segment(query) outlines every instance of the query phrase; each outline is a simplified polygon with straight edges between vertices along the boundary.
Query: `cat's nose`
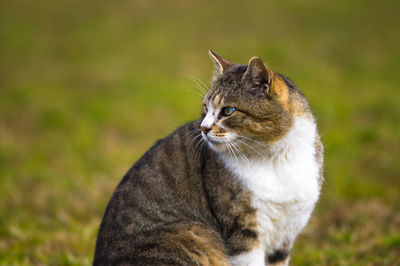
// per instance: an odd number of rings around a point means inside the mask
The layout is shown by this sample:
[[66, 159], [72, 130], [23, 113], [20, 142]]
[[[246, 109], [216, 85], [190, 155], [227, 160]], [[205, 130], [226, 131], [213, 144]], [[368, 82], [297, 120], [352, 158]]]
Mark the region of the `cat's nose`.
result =
[[206, 134], [211, 130], [211, 128], [203, 126], [201, 126], [201, 130]]

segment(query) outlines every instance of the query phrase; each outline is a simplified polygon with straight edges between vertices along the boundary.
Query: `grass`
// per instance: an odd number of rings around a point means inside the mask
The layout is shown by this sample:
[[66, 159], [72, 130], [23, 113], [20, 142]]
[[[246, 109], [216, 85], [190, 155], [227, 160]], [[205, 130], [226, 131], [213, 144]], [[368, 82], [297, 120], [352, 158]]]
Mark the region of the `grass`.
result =
[[325, 3], [316, 0], [275, 2], [189, 1], [149, 1], [95, 2], [42, 0], [34, 2], [19, 0], [0, 3], [0, 203], [0, 265], [86, 265], [91, 264], [97, 230], [107, 202], [123, 174], [155, 140], [168, 134], [180, 124], [199, 116], [201, 99], [190, 92], [195, 86], [185, 76], [192, 75], [208, 82], [213, 66], [206, 53], [209, 48], [236, 62], [245, 63], [254, 55], [262, 56], [272, 68], [290, 76], [307, 96], [315, 112], [326, 149], [325, 182], [321, 199], [309, 225], [297, 240], [292, 256], [292, 265], [399, 265], [400, 243], [400, 172], [399, 155], [400, 141], [399, 76], [400, 56], [397, 11], [400, 5], [395, 1], [337, 1]]

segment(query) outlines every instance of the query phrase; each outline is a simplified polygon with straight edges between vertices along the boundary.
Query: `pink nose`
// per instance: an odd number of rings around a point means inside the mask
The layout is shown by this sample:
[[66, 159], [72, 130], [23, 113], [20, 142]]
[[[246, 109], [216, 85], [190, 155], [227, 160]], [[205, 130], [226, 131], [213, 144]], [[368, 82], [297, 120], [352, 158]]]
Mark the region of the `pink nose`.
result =
[[206, 134], [212, 129], [207, 127], [201, 126], [201, 130]]

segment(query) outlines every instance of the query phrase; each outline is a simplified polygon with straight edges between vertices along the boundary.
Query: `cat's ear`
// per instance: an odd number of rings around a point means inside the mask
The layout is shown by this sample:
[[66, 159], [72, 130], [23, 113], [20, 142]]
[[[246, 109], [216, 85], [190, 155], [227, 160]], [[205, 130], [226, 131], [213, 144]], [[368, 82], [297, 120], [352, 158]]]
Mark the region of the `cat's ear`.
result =
[[272, 77], [273, 74], [271, 70], [266, 65], [261, 58], [257, 57], [253, 57], [249, 60], [248, 67], [248, 68], [245, 74], [245, 76], [249, 77], [255, 84], [262, 85], [266, 85], [270, 86], [271, 85]]
[[268, 93], [272, 85], [273, 73], [266, 65], [261, 58], [257, 57], [252, 57], [249, 61], [247, 70], [244, 76], [245, 79], [250, 80], [253, 86], [250, 89], [252, 94], [259, 92], [260, 93]]
[[209, 51], [209, 55], [212, 60], [214, 64], [218, 74], [222, 74], [223, 73], [230, 68], [237, 65], [238, 64], [233, 63], [222, 57], [214, 52], [210, 50]]

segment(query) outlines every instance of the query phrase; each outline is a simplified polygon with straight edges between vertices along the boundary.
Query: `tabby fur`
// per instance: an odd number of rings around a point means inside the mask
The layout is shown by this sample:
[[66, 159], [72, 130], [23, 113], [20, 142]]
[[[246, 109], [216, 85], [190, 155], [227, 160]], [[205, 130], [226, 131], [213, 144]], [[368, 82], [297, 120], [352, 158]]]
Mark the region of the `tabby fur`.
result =
[[[258, 57], [251, 58], [248, 65], [235, 64], [210, 51], [210, 55], [217, 69], [211, 86], [204, 98], [203, 111], [200, 119], [186, 124], [167, 137], [159, 141], [137, 161], [120, 182], [107, 207], [98, 235], [93, 265], [288, 265], [290, 250], [297, 235], [307, 223], [318, 197], [322, 181], [323, 148], [316, 127], [315, 121], [305, 97], [289, 78], [272, 70]], [[225, 107], [234, 107], [232, 114], [224, 115]]]

